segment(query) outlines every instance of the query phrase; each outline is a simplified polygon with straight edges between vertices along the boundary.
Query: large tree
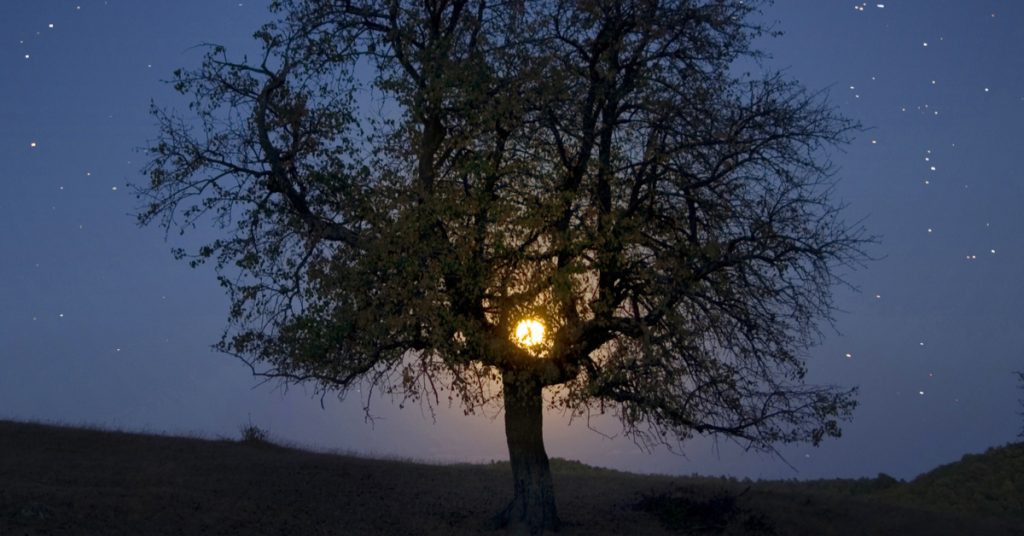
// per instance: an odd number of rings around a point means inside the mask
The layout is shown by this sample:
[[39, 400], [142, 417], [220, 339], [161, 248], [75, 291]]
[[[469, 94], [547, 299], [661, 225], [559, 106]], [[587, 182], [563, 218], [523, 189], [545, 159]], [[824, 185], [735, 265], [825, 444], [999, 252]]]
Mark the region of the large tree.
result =
[[213, 260], [233, 304], [220, 349], [244, 359], [255, 373], [343, 395], [359, 385], [432, 404], [455, 400], [469, 412], [501, 398], [515, 494], [502, 518], [533, 533], [558, 527], [551, 475], [541, 436], [544, 402], [580, 414], [613, 411], [628, 434], [645, 446], [714, 433], [762, 450], [780, 442], [818, 441], [841, 433], [837, 423], [853, 411], [852, 390], [806, 385], [803, 353], [817, 337], [817, 324], [829, 316], [837, 268], [856, 263], [863, 238], [858, 227], [845, 224], [830, 196], [832, 170], [823, 149], [843, 139], [852, 126], [816, 95], [778, 74], [745, 74], [760, 65], [750, 42], [763, 32], [751, 19], [758, 2], [731, 0], [279, 0], [271, 6], [280, 18], [255, 33], [263, 48], [259, 57], [235, 59], [213, 45], [199, 68], [175, 72], [175, 87], [193, 100], [188, 115], [155, 109], [161, 132], [152, 149], [141, 221], [176, 228], [219, 225], [219, 238], [195, 251], [177, 251], [195, 264]]

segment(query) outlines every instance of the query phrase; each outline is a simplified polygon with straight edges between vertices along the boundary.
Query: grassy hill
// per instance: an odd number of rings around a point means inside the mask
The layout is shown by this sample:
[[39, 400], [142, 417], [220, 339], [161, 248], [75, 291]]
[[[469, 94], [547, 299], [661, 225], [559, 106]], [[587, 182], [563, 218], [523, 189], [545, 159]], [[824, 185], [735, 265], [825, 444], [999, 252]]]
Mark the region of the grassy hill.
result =
[[[511, 480], [508, 463], [436, 465], [307, 452], [260, 441], [214, 441], [0, 421], [0, 535], [121, 534], [500, 534], [489, 521], [510, 496]], [[552, 461], [564, 535], [630, 534], [808, 534], [980, 534], [1003, 535], [1024, 534], [1019, 508], [1021, 445], [1014, 445], [946, 466], [906, 484], [884, 479], [808, 482], [746, 482], [718, 478], [645, 476], [597, 468], [566, 460]], [[935, 490], [987, 488], [997, 486], [989, 495], [970, 493], [971, 500]], [[998, 487], [998, 473], [1016, 470], [1009, 488]]]

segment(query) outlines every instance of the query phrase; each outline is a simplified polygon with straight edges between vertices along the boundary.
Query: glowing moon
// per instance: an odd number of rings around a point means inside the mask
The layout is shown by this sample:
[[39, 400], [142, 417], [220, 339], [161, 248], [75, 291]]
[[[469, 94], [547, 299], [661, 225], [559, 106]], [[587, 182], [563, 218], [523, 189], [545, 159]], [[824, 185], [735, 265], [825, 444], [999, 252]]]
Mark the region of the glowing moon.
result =
[[524, 319], [517, 324], [515, 332], [515, 341], [518, 345], [528, 348], [536, 346], [543, 342], [545, 328], [543, 324], [536, 320], [532, 319]]

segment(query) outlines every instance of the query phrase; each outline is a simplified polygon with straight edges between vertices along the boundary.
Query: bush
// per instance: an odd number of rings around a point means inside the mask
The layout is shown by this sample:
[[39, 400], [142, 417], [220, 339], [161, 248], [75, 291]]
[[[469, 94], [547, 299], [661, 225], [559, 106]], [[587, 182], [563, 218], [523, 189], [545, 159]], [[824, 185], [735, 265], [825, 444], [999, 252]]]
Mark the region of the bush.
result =
[[634, 505], [634, 509], [654, 514], [667, 528], [698, 535], [719, 535], [732, 534], [755, 535], [776, 535], [773, 525], [765, 514], [740, 506], [739, 499], [750, 490], [749, 486], [738, 494], [724, 490], [674, 488], [666, 492], [647, 495], [643, 495], [640, 501]]
[[240, 428], [241, 442], [246, 443], [258, 443], [262, 444], [268, 442], [268, 432], [250, 422], [248, 424], [244, 425]]

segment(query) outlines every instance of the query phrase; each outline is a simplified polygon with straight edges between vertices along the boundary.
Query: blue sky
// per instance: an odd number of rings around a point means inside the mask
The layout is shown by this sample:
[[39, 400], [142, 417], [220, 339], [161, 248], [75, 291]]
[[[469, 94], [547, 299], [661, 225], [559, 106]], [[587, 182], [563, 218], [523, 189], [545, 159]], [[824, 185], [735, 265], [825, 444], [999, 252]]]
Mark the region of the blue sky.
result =
[[[698, 438], [685, 446], [685, 456], [642, 452], [626, 438], [608, 439], [558, 415], [548, 415], [545, 430], [549, 454], [606, 466], [651, 472], [797, 478], [890, 474], [907, 479], [936, 465], [1013, 440], [1022, 427], [1014, 371], [1023, 369], [1024, 181], [1019, 167], [1024, 141], [1024, 60], [1021, 55], [1024, 3], [1007, 0], [910, 0], [863, 4], [844, 1], [779, 0], [764, 13], [784, 35], [760, 41], [771, 56], [764, 64], [829, 94], [832, 104], [867, 128], [832, 156], [839, 170], [836, 196], [849, 204], [846, 214], [883, 239], [871, 252], [880, 259], [847, 276], [860, 292], [838, 289], [835, 327], [823, 326], [824, 343], [808, 352], [811, 382], [859, 386], [861, 405], [842, 437], [819, 448], [797, 446], [780, 449], [793, 469], [774, 457], [743, 452], [727, 443]], [[227, 302], [208, 267], [193, 270], [171, 258], [171, 247], [198, 243], [204, 234], [165, 237], [159, 228], [137, 228], [131, 215], [137, 205], [126, 184], [143, 181], [141, 147], [157, 134], [148, 103], [184, 107], [164, 82], [175, 68], [197, 65], [205, 42], [221, 43], [239, 54], [253, 49], [252, 31], [269, 18], [263, 1], [104, 1], [21, 0], [0, 3], [0, 205], [0, 416], [231, 438], [250, 420], [283, 440], [317, 447], [438, 460], [485, 460], [506, 458], [502, 421], [442, 408], [434, 419], [416, 407], [400, 411], [387, 400], [373, 400], [374, 423], [365, 422], [358, 392], [344, 402], [314, 399], [300, 387], [287, 391], [257, 383], [240, 362], [212, 351], [226, 317]], [[619, 431], [612, 421], [593, 424], [609, 436]]]

